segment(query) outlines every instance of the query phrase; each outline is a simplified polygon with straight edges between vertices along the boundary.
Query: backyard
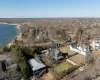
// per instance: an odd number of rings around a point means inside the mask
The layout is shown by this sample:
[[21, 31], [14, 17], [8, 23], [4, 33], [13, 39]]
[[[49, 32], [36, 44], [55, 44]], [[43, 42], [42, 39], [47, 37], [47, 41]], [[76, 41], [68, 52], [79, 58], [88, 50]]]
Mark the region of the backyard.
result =
[[66, 53], [68, 53], [69, 57], [68, 59], [69, 59], [75, 63], [79, 65], [80, 64], [84, 64], [84, 61], [85, 57], [83, 55], [75, 53], [75, 52], [70, 50], [69, 48], [65, 46], [66, 47], [61, 47], [59, 48], [61, 52]]
[[72, 55], [76, 53], [72, 51], [66, 46], [65, 47], [61, 47], [59, 48], [61, 52], [66, 53], [68, 53], [68, 55]]
[[55, 64], [54, 66], [54, 70], [58, 73], [65, 71], [66, 71], [73, 66], [73, 65], [66, 61], [65, 61], [60, 64]]

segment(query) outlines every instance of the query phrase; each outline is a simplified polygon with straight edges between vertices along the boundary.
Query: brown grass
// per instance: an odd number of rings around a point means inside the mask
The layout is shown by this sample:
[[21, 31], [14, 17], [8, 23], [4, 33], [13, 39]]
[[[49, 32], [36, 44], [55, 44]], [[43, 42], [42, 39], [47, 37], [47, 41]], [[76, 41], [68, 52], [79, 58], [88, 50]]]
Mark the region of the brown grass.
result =
[[59, 48], [61, 52], [66, 53], [68, 53], [70, 55], [74, 54], [76, 52], [71, 51], [68, 47], [64, 46], [66, 47], [61, 47]]
[[49, 73], [48, 71], [48, 73], [44, 75], [39, 79], [42, 80], [53, 80], [54, 77], [53, 76], [50, 71]]

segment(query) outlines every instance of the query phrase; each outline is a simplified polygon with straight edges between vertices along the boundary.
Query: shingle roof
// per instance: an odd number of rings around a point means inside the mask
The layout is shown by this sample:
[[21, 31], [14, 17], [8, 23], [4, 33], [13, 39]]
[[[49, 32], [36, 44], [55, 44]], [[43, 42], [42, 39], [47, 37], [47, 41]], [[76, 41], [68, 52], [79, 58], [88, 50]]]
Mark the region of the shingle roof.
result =
[[60, 51], [56, 49], [54, 51], [55, 56], [57, 56], [58, 55]]
[[33, 71], [46, 67], [38, 58], [36, 58], [28, 60], [28, 62]]
[[88, 46], [83, 44], [79, 46], [83, 49], [88, 49]]
[[58, 60], [59, 59], [63, 58], [63, 56], [61, 55], [58, 56], [59, 52], [61, 54], [59, 50], [57, 49], [53, 49], [52, 52], [52, 57], [53, 57]]

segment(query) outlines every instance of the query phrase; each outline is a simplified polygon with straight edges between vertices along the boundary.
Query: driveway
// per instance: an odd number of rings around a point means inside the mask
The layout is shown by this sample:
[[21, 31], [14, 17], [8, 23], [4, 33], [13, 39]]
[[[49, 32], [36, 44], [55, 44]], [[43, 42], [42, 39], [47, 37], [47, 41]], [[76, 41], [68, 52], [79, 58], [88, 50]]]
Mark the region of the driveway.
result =
[[5, 60], [6, 60], [8, 55], [6, 54], [0, 54], [0, 61]]

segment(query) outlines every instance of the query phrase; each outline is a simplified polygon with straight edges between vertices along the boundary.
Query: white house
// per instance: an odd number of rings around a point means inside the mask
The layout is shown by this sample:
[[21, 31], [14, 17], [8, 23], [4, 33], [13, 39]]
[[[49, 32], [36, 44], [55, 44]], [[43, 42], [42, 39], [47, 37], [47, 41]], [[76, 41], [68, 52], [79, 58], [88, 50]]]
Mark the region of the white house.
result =
[[90, 53], [89, 47], [83, 44], [80, 45], [74, 44], [69, 46], [70, 48], [70, 50], [74, 51], [85, 56], [85, 55]]
[[95, 49], [100, 49], [100, 40], [93, 40], [91, 43], [92, 48]]

